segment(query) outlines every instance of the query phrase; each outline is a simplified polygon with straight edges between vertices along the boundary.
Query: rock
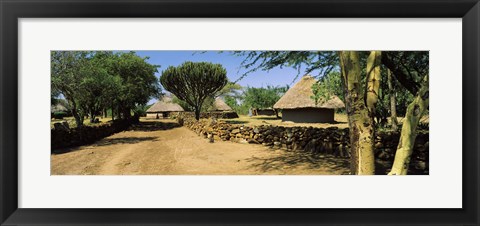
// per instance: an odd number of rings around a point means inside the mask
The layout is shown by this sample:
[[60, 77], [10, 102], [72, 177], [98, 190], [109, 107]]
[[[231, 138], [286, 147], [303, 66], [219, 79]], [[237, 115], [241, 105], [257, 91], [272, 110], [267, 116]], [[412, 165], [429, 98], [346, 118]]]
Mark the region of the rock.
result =
[[69, 127], [67, 127], [62, 123], [54, 123], [54, 129], [60, 131], [69, 131]]
[[251, 139], [247, 141], [249, 142], [247, 143], [252, 144], [261, 144], [259, 142], [253, 139]]
[[230, 132], [234, 134], [240, 133], [240, 129], [234, 129]]

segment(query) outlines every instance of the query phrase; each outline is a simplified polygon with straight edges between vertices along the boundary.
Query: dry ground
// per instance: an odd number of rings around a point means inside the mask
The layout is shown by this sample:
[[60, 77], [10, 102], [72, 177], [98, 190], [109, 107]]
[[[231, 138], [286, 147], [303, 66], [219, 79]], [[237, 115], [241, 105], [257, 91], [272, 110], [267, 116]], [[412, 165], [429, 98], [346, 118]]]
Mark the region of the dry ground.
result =
[[297, 153], [271, 149], [260, 145], [242, 144], [218, 141], [212, 144], [185, 127], [178, 127], [172, 120], [147, 120], [143, 119], [140, 125], [132, 128], [131, 130], [115, 134], [105, 138], [93, 144], [64, 150], [55, 150], [51, 157], [51, 175], [118, 175], [129, 174], [152, 175], [252, 175], [267, 174], [282, 175], [287, 174], [292, 175], [313, 174], [317, 175], [348, 174], [348, 160], [336, 159], [324, 157], [316, 157], [306, 153]]
[[318, 128], [325, 128], [334, 126], [340, 128], [348, 128], [348, 117], [344, 114], [335, 114], [334, 121], [335, 119], [335, 123], [302, 123], [284, 122], [280, 119], [276, 118], [276, 116], [252, 116], [252, 117], [245, 115], [239, 115], [239, 118], [233, 119], [221, 119], [221, 120], [231, 124], [238, 124], [255, 126], [264, 125], [271, 125], [289, 127], [295, 127], [297, 126], [308, 127], [310, 126]]

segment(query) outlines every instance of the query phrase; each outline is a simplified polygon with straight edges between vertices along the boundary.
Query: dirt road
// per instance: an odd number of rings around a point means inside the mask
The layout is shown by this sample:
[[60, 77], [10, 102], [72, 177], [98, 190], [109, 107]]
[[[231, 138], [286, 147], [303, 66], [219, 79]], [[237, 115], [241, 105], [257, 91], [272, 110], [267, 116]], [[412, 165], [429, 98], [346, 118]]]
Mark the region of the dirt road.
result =
[[179, 127], [173, 121], [163, 120], [153, 120], [142, 122], [128, 131], [121, 132], [105, 138], [91, 145], [62, 150], [55, 150], [55, 154], [51, 154], [51, 175], [58, 175], [257, 175], [262, 174], [287, 175], [314, 174], [318, 175], [333, 174], [344, 174], [348, 172], [348, 161], [323, 157], [319, 158], [302, 152], [290, 152], [268, 148], [260, 145], [242, 144], [219, 141], [210, 143], [185, 127]]

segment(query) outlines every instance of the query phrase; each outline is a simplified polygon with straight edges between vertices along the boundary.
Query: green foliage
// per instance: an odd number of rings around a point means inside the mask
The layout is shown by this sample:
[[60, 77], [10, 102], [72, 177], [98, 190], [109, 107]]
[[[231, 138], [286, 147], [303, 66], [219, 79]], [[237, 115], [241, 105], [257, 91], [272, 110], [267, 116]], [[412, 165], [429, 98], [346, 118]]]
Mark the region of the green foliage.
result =
[[202, 107], [201, 108], [201, 112], [206, 112], [211, 111], [214, 106], [215, 98], [212, 96], [208, 96], [203, 103]]
[[[313, 99], [325, 98], [329, 93], [333, 93], [344, 101], [344, 91], [340, 76], [335, 76], [339, 69], [339, 60], [337, 54], [333, 51], [233, 51], [233, 55], [244, 57], [241, 67], [247, 70], [240, 79], [252, 72], [259, 70], [263, 70], [267, 71], [276, 67], [291, 67], [296, 69], [300, 72], [303, 66], [306, 72], [319, 71], [316, 76], [320, 78], [318, 83], [312, 87], [314, 91]], [[404, 115], [409, 104], [413, 100], [413, 96], [419, 88], [420, 81], [424, 75], [428, 75], [429, 71], [429, 55], [427, 51], [382, 51], [382, 62], [383, 66], [382, 73], [383, 78], [381, 82], [380, 93], [380, 100], [376, 107], [379, 114], [388, 115], [390, 111], [388, 99], [389, 95], [388, 88], [385, 84], [386, 77], [385, 73], [387, 66], [391, 70], [395, 79], [395, 93], [397, 104], [397, 114], [400, 116]], [[359, 51], [359, 60], [363, 75], [360, 80], [361, 84], [366, 84], [366, 60], [368, 56], [368, 51]], [[360, 93], [365, 93], [364, 85], [360, 85]]]
[[178, 104], [186, 111], [194, 111], [194, 108], [190, 105], [184, 101], [181, 100], [175, 96], [173, 96], [172, 101], [174, 103]]
[[244, 88], [240, 85], [236, 83], [229, 82], [214, 96], [219, 97], [226, 97], [228, 96], [236, 98], [240, 98], [241, 94], [241, 92], [243, 89]]
[[273, 106], [288, 89], [288, 87], [281, 87], [267, 86], [266, 88], [260, 87], [262, 88], [249, 87], [245, 90], [244, 95], [243, 104], [249, 106], [253, 108], [260, 108], [258, 109], [267, 108], [273, 108]]
[[153, 105], [138, 105], [133, 109], [132, 110], [134, 113], [134, 115], [139, 115], [137, 116], [145, 117], [147, 114], [147, 110]]
[[112, 108], [112, 113], [116, 110], [118, 115], [128, 119], [131, 115], [131, 110], [137, 106], [146, 104], [152, 96], [158, 95], [160, 88], [155, 73], [158, 66], [150, 64], [146, 62], [147, 58], [142, 58], [138, 56], [133, 52], [125, 53], [114, 53], [106, 51], [51, 51], [51, 66], [52, 92], [51, 96], [63, 95], [71, 108], [72, 113], [76, 120], [77, 126], [81, 126], [85, 115], [89, 115], [92, 122], [96, 115], [100, 113], [105, 109]]
[[170, 66], [163, 72], [160, 78], [160, 82], [164, 88], [195, 109], [195, 114], [198, 121], [201, 109], [206, 99], [213, 96], [223, 88], [227, 84], [228, 80], [226, 74], [226, 70], [222, 65], [205, 62], [186, 62], [177, 67]]
[[290, 67], [297, 69], [298, 73], [296, 79], [300, 74], [302, 67], [305, 67], [305, 71], [307, 74], [315, 70], [318, 70], [318, 75], [322, 76], [327, 74], [331, 71], [338, 67], [338, 57], [334, 51], [233, 51], [232, 54], [236, 56], [245, 57], [241, 64], [242, 68], [246, 69], [246, 71], [238, 80], [242, 79], [250, 73], [259, 70], [269, 70], [277, 67], [281, 68], [286, 67]]
[[67, 116], [67, 113], [63, 112], [54, 112], [53, 114], [55, 119], [62, 119]]
[[318, 82], [312, 85], [312, 90], [314, 95], [310, 97], [315, 101], [316, 105], [317, 104], [321, 102], [323, 100], [329, 100], [333, 94], [337, 96], [343, 101], [345, 101], [344, 99], [344, 95], [342, 85], [341, 76], [339, 72], [337, 71], [333, 71], [318, 80]]

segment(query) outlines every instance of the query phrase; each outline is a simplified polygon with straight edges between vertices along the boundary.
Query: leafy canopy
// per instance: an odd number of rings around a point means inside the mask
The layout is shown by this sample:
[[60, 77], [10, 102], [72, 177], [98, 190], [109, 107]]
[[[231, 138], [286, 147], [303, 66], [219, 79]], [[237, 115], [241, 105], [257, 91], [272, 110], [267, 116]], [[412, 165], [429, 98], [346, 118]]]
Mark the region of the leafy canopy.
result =
[[195, 109], [196, 118], [199, 119], [201, 108], [206, 99], [213, 96], [218, 92], [227, 84], [228, 80], [226, 74], [226, 70], [221, 64], [214, 64], [207, 62], [186, 62], [177, 67], [170, 66], [163, 72], [160, 78], [160, 82], [164, 88], [175, 95], [179, 99], [185, 102]]

